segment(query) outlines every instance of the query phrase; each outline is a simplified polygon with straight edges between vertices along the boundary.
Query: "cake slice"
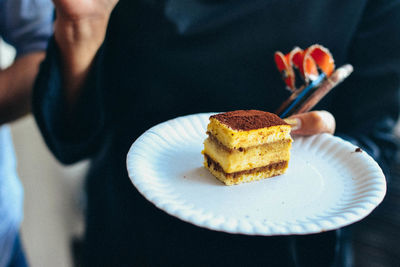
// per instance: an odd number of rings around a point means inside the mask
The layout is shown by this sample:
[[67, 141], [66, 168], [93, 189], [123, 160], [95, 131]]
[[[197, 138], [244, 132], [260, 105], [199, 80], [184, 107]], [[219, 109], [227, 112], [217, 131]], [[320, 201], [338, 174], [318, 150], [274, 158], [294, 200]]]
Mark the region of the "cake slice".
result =
[[286, 171], [290, 157], [290, 151], [292, 140], [290, 134], [290, 125], [272, 113], [256, 110], [238, 110], [211, 116], [207, 129], [208, 138], [204, 142], [204, 166], [216, 177], [227, 185], [239, 184], [243, 182], [248, 182], [282, 174]]

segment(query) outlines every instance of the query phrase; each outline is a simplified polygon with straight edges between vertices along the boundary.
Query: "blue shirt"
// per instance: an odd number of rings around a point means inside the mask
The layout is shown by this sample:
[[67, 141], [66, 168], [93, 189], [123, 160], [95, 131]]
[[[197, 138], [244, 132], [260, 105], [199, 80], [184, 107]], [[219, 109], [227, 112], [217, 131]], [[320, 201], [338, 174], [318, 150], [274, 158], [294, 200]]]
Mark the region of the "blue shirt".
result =
[[[52, 32], [53, 8], [50, 0], [0, 0], [0, 35], [5, 41], [14, 46], [18, 57], [31, 52], [45, 50], [47, 46], [47, 42]], [[0, 267], [7, 266], [11, 256], [14, 242], [19, 230], [23, 215], [23, 190], [16, 171], [16, 161], [10, 131], [8, 126], [0, 126]]]

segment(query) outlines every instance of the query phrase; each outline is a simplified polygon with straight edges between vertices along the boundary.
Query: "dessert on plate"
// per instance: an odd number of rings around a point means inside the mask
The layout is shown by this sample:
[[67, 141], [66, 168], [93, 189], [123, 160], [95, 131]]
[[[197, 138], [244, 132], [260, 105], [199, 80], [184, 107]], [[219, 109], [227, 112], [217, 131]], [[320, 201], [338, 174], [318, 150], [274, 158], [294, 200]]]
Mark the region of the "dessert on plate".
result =
[[204, 142], [204, 149], [202, 152], [204, 156], [204, 165], [214, 176], [227, 185], [231, 185], [258, 180], [282, 174], [287, 170], [290, 157], [290, 151], [292, 140], [290, 133], [291, 126], [276, 115], [272, 113], [256, 110], [236, 110], [211, 116], [207, 129], [208, 138]]

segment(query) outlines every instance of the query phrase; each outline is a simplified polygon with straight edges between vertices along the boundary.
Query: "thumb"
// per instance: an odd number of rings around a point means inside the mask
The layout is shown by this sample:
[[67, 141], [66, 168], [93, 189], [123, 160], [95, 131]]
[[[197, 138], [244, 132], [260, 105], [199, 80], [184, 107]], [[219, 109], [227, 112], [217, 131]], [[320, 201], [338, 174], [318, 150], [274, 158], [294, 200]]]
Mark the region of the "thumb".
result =
[[299, 135], [312, 135], [322, 133], [326, 133], [333, 134], [335, 131], [336, 124], [334, 116], [330, 113], [326, 111], [314, 111], [310, 112], [299, 114], [294, 115], [284, 120], [292, 126], [292, 134]]

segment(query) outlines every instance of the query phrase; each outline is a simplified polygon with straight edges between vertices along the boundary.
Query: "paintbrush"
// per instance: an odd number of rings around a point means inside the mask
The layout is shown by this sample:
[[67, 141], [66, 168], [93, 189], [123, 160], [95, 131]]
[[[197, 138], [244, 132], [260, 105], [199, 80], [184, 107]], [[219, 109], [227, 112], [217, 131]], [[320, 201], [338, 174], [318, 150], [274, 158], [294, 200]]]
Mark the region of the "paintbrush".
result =
[[302, 89], [295, 91], [287, 100], [283, 102], [281, 106], [277, 109], [276, 114], [282, 118], [285, 118], [295, 114], [304, 113], [309, 111], [328, 93], [336, 86], [349, 76], [352, 73], [353, 69], [352, 65], [348, 64], [338, 68], [328, 77], [323, 73], [318, 76], [318, 78]]

